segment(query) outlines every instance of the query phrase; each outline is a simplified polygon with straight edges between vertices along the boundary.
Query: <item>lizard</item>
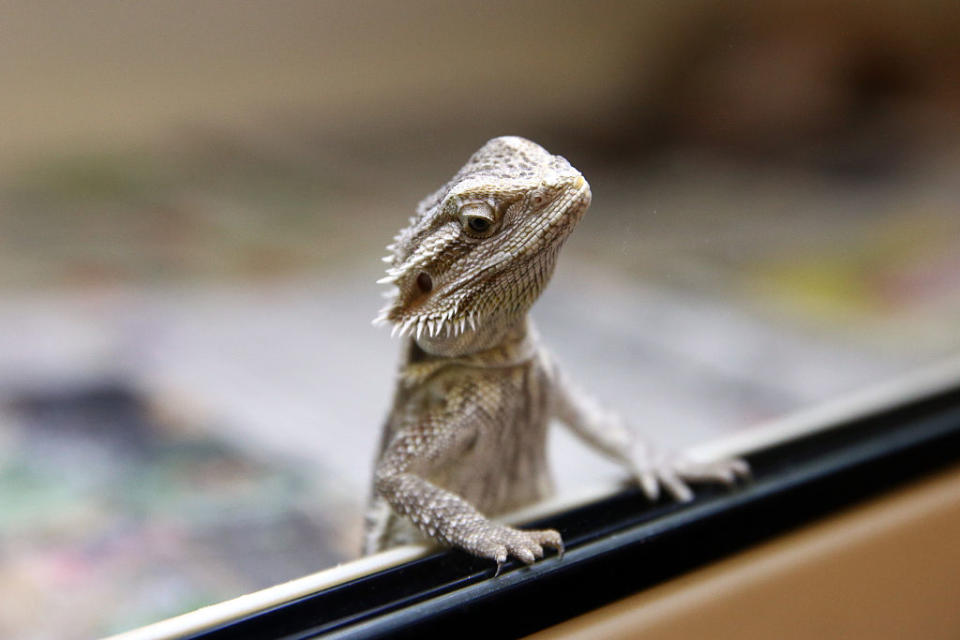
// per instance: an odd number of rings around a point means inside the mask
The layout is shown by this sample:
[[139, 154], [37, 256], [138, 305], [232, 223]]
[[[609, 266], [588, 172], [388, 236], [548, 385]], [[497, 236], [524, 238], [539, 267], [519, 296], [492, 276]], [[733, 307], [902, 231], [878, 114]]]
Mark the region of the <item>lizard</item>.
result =
[[583, 175], [565, 159], [522, 137], [504, 136], [487, 141], [447, 183], [420, 202], [413, 217], [388, 246], [387, 275], [377, 282], [389, 285], [388, 302], [373, 324], [390, 326], [405, 339], [393, 402], [382, 434], [375, 466], [371, 501], [365, 517], [364, 554], [406, 543], [430, 540], [497, 562], [497, 573], [511, 555], [527, 565], [544, 556], [545, 547], [563, 552], [563, 540], [558, 530], [522, 530], [491, 520], [496, 516], [543, 499], [553, 491], [546, 453], [548, 423], [555, 419], [570, 428], [577, 437], [626, 468], [650, 500], [657, 500], [662, 487], [678, 502], [694, 498], [688, 483], [717, 482], [730, 485], [750, 474], [747, 463], [737, 459], [702, 464], [658, 451], [637, 437], [619, 415], [603, 407], [571, 381], [540, 342], [528, 313], [551, 277], [560, 249], [591, 203], [591, 190]]

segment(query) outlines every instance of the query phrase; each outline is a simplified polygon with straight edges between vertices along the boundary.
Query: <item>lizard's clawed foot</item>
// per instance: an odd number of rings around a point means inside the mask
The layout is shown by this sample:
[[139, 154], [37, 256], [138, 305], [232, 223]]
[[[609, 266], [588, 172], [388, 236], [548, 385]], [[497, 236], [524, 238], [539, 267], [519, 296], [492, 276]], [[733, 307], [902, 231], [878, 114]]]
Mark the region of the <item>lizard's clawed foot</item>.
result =
[[497, 576], [510, 555], [529, 565], [544, 556], [544, 547], [553, 548], [562, 554], [564, 547], [561, 535], [556, 530], [521, 530], [491, 522], [489, 527], [464, 546], [467, 550], [479, 556], [497, 561]]
[[741, 459], [724, 460], [715, 462], [697, 462], [680, 457], [676, 458], [650, 459], [634, 467], [634, 475], [648, 499], [654, 501], [659, 498], [661, 485], [676, 500], [682, 502], [692, 501], [694, 495], [687, 483], [718, 483], [730, 486], [738, 481], [750, 477], [750, 468], [747, 462]]

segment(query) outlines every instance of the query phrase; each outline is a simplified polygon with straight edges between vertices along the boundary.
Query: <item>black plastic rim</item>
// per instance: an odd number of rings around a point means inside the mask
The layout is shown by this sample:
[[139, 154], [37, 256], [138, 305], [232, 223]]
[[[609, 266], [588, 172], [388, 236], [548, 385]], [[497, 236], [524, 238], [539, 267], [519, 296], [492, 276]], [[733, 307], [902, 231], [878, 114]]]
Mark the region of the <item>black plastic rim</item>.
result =
[[694, 503], [679, 505], [665, 500], [650, 506], [636, 489], [529, 524], [559, 529], [568, 545], [564, 558], [548, 557], [527, 568], [508, 563], [497, 579], [492, 564], [456, 551], [445, 551], [294, 600], [193, 636], [209, 640], [224, 638], [309, 638], [324, 634], [339, 638], [389, 638], [449, 636], [517, 637], [540, 630], [652, 586], [932, 472], [960, 461], [960, 386], [865, 416], [749, 455], [755, 478], [738, 489], [701, 488]]

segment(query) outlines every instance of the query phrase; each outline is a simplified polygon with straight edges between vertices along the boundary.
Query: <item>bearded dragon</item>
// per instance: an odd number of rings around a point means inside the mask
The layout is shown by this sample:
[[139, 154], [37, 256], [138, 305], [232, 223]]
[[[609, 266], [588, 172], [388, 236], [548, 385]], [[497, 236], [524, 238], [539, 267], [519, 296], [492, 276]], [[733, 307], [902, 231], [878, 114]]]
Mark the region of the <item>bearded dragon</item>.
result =
[[592, 192], [586, 180], [567, 160], [524, 138], [507, 136], [490, 140], [443, 186], [420, 202], [415, 214], [387, 248], [387, 276], [378, 282], [390, 285], [389, 302], [374, 323], [390, 325], [405, 341], [393, 404], [382, 435], [373, 481], [373, 495], [365, 523], [365, 554], [426, 538], [497, 562], [497, 572], [510, 555], [528, 564], [543, 556], [545, 547], [563, 551], [562, 537], [556, 530], [520, 530], [489, 519], [547, 497], [553, 489], [546, 456], [547, 424], [557, 418], [585, 442], [627, 468], [651, 500], [656, 500], [662, 487], [677, 500], [688, 501], [694, 496], [687, 482], [733, 483], [750, 472], [741, 459], [702, 464], [658, 453], [635, 437], [615, 413], [607, 411], [571, 382], [540, 343], [527, 313], [551, 277], [560, 249], [589, 206]]

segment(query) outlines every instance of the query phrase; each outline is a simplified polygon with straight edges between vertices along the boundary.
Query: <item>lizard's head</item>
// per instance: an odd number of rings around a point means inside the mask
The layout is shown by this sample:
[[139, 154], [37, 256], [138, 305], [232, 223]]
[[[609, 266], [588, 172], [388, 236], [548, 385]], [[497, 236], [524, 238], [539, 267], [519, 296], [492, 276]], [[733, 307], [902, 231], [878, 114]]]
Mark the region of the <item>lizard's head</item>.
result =
[[591, 192], [584, 177], [566, 161], [525, 138], [497, 137], [478, 150], [447, 184], [420, 203], [408, 226], [400, 231], [389, 248], [387, 276], [379, 282], [394, 286], [388, 303], [374, 323], [389, 323], [401, 334], [414, 336], [421, 348], [432, 354], [457, 355], [495, 346], [509, 329], [522, 319], [542, 291], [554, 269], [558, 251], [591, 202]]

